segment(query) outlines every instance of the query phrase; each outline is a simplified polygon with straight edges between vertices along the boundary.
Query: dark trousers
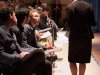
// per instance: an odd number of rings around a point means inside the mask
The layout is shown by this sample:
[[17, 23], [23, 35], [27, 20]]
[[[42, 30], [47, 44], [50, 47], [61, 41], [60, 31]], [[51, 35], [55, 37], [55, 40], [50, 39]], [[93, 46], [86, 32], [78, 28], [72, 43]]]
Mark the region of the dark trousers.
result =
[[59, 28], [60, 28], [59, 19], [60, 18], [54, 17], [53, 18], [53, 19], [57, 25], [58, 27]]
[[50, 32], [52, 33], [52, 37], [53, 39], [57, 37], [57, 28], [52, 22], [51, 25], [51, 31]]
[[45, 55], [43, 50], [35, 50], [28, 55], [19, 63], [17, 67], [11, 75], [27, 75], [31, 73], [35, 73], [41, 75], [52, 75], [52, 66], [51, 62], [50, 62], [46, 60], [45, 59]]

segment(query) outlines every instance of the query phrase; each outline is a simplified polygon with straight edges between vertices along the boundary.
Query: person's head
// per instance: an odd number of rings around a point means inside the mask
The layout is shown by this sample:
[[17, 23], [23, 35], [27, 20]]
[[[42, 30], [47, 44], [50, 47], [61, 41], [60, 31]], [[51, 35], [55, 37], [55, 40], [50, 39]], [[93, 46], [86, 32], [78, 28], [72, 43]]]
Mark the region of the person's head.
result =
[[59, 2], [59, 0], [55, 0], [55, 3], [58, 4]]
[[19, 6], [23, 7], [24, 5], [24, 1], [23, 0], [19, 0]]
[[15, 0], [12, 0], [11, 2], [11, 6], [14, 6], [14, 8], [16, 4]]
[[47, 4], [46, 3], [42, 3], [41, 7], [44, 8], [42, 7], [47, 6]]
[[0, 20], [5, 24], [6, 23], [10, 23], [12, 25], [10, 26], [15, 25], [17, 24], [17, 20], [14, 12], [14, 8], [10, 7], [11, 6], [7, 6], [1, 9], [0, 10]]
[[32, 25], [32, 27], [34, 27], [39, 24], [40, 19], [40, 15], [38, 11], [36, 9], [32, 9], [34, 10], [31, 10], [29, 16], [30, 14], [30, 22]]
[[23, 27], [23, 25], [28, 23], [29, 21], [29, 13], [31, 11], [27, 8], [23, 7], [19, 9], [18, 10], [16, 13], [17, 22], [18, 26], [20, 23]]
[[48, 16], [50, 9], [48, 6], [44, 6], [42, 9], [42, 11], [44, 15], [44, 16]]
[[0, 9], [6, 6], [6, 5], [5, 1], [0, 1]]
[[36, 3], [40, 2], [40, 0], [35, 0]]

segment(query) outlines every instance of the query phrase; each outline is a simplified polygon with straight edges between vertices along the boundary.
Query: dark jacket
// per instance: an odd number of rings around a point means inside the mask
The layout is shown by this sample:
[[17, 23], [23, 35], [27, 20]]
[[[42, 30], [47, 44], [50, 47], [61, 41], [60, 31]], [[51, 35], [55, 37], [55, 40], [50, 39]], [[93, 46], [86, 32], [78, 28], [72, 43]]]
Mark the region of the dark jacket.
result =
[[[62, 8], [60, 4], [56, 5], [57, 4], [53, 4], [52, 7], [52, 19], [53, 17], [57, 18], [61, 18], [61, 12]], [[53, 9], [57, 8], [55, 7], [57, 6], [61, 9], [57, 9], [57, 11]]]
[[70, 3], [72, 4], [67, 5], [66, 12], [66, 18], [67, 26], [71, 27], [70, 28], [69, 40], [76, 39], [90, 39], [94, 38], [93, 32], [92, 31], [91, 26], [96, 26], [96, 23], [94, 15], [93, 9], [91, 5], [87, 3], [82, 0], [78, 1], [77, 1]]
[[[10, 29], [16, 36], [16, 40], [20, 46], [24, 48], [24, 47], [22, 45], [22, 37], [23, 39], [22, 34], [24, 30], [24, 29], [25, 28], [20, 25], [16, 25], [18, 26], [14, 26]], [[34, 47], [27, 47], [29, 48], [25, 48], [26, 49], [30, 51], [33, 51], [34, 49]]]
[[21, 49], [21, 48], [11, 35], [9, 32], [9, 30], [4, 26], [6, 25], [1, 25], [0, 28], [0, 64], [2, 68], [2, 73], [8, 75], [13, 72], [14, 68], [13, 70], [14, 66], [13, 64], [18, 63], [16, 62], [21, 61], [22, 58], [21, 57], [19, 53], [23, 51], [23, 49]]
[[37, 24], [37, 29], [41, 29], [50, 28], [50, 25], [47, 25], [47, 16], [43, 16], [45, 15], [42, 13], [40, 15], [40, 22], [38, 26]]
[[46, 50], [46, 46], [42, 45], [37, 42], [37, 40], [35, 32], [35, 28], [32, 27], [31, 24], [28, 24], [24, 25], [24, 30], [22, 34], [22, 38], [23, 36], [22, 41], [22, 46], [25, 47], [30, 47], [41, 48], [41, 47], [45, 50]]
[[15, 67], [16, 67], [18, 62], [21, 61], [22, 57], [21, 59], [20, 53], [24, 51], [28, 52], [32, 52], [34, 50], [31, 48], [21, 48], [19, 44], [18, 44], [16, 40], [16, 36], [12, 31], [12, 30], [9, 31], [6, 27], [5, 25], [1, 25], [0, 28], [0, 64], [2, 68], [2, 72], [4, 75], [8, 75], [13, 72]]
[[15, 26], [14, 26], [9, 30], [11, 30], [15, 33], [17, 41], [18, 42], [21, 47], [22, 45], [22, 33], [24, 29], [24, 28], [20, 26], [22, 25], [17, 26], [19, 25]]
[[37, 4], [35, 0], [32, 4], [32, 7], [37, 7], [35, 6], [40, 7], [41, 7], [41, 3], [40, 0]]

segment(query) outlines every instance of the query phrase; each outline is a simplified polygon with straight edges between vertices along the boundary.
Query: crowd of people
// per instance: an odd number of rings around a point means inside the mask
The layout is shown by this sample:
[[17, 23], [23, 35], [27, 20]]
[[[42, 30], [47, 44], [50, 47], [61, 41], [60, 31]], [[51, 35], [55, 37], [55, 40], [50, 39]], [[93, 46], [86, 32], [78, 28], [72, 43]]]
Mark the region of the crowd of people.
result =
[[[1, 29], [0, 36], [0, 59], [0, 64], [2, 72], [5, 75], [27, 75], [33, 73], [35, 73], [41, 75], [52, 75], [52, 63], [50, 61], [46, 60], [45, 59], [45, 55], [44, 51], [48, 49], [53, 49], [53, 47], [50, 47], [46, 45], [42, 45], [37, 42], [37, 39], [35, 33], [35, 26], [38, 25], [38, 24], [40, 20], [40, 13], [35, 9], [30, 9], [26, 7], [23, 7], [23, 1], [19, 1], [18, 5], [16, 6], [12, 6], [12, 4], [10, 4], [10, 2], [6, 4], [6, 2], [2, 1], [1, 3], [0, 16], [0, 22], [1, 20], [0, 26], [1, 24], [0, 31]], [[26, 24], [28, 25], [25, 25]]]
[[[19, 0], [17, 6], [15, 0], [8, 0], [6, 1], [0, 1], [0, 62], [1, 70], [3, 75], [29, 75], [35, 73], [37, 74], [35, 75], [52, 75], [52, 63], [48, 60], [46, 58], [45, 51], [49, 49], [53, 49], [57, 47], [51, 42], [54, 42], [54, 40], [57, 40], [57, 32], [62, 30], [62, 28], [59, 28], [59, 20], [61, 17], [61, 12], [62, 8], [59, 2], [59, 0], [55, 0], [55, 4], [53, 4], [52, 9], [52, 20], [48, 15], [50, 11], [50, 10], [49, 6], [45, 3], [41, 4], [40, 0], [35, 0], [32, 4], [31, 6], [24, 6], [24, 2], [23, 0]], [[79, 75], [84, 75], [86, 67], [86, 63], [90, 63], [91, 55], [91, 50], [92, 40], [94, 37], [91, 28], [91, 26], [96, 26], [95, 18], [94, 17], [94, 13], [93, 9], [91, 5], [87, 3], [82, 0], [71, 0], [72, 2], [71, 4], [67, 5], [66, 10], [66, 26], [70, 28], [69, 32], [70, 31], [69, 37], [68, 60], [70, 64], [70, 69], [72, 73], [72, 75], [77, 75], [77, 67], [76, 63], [79, 63]], [[42, 44], [38, 41], [40, 41], [40, 37], [47, 31], [48, 31], [52, 34], [48, 36], [50, 38], [45, 38], [49, 41], [45, 41], [49, 43], [43, 44]], [[50, 54], [54, 54], [53, 50]]]

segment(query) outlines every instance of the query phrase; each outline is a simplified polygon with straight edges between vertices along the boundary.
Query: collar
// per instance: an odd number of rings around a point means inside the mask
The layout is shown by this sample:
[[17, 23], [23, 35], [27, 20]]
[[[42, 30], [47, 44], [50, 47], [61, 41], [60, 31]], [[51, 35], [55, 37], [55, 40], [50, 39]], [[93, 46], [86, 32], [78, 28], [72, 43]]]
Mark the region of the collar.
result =
[[17, 26], [20, 30], [21, 31], [22, 31], [24, 30], [24, 26], [23, 28], [21, 24], [17, 24]]
[[[5, 25], [1, 25], [0, 27], [4, 30], [2, 31], [6, 31], [4, 32], [11, 37], [12, 37], [10, 31], [10, 29], [9, 31]], [[12, 34], [13, 34], [13, 33], [12, 32]]]
[[1, 25], [1, 27], [4, 31], [9, 32], [9, 31], [5, 25]]
[[33, 28], [30, 22], [28, 24], [32, 31], [33, 29], [34, 31], [35, 27]]

